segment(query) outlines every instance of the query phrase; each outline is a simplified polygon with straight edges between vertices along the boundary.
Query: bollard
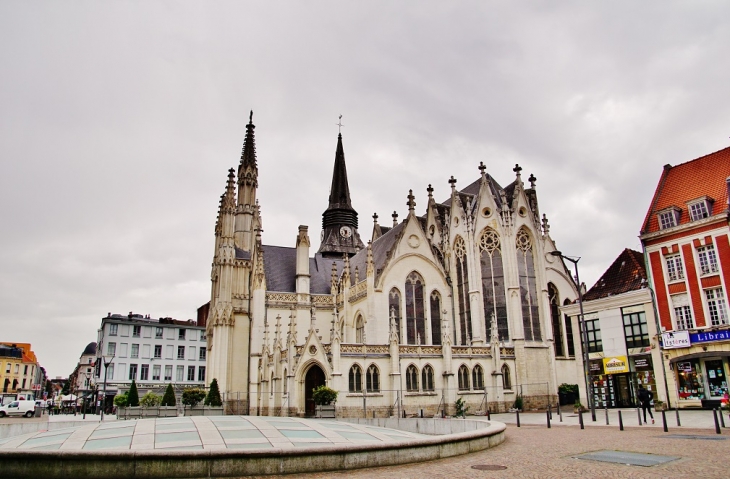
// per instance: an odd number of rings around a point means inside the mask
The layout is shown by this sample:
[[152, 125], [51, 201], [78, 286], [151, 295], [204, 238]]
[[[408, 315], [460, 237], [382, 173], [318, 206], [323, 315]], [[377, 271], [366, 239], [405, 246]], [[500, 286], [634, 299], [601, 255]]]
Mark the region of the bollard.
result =
[[559, 406], [558, 407], [558, 411], [560, 422], [563, 422], [563, 417], [562, 412]]
[[717, 410], [713, 408], [712, 410], [714, 419], [715, 429], [716, 434], [721, 434], [721, 431], [720, 426], [718, 420], [717, 414]]
[[666, 415], [664, 410], [662, 410], [661, 413], [662, 413], [663, 427], [664, 432], [668, 432], [668, 429]]
[[679, 411], [679, 407], [677, 406], [676, 410], [675, 408], [676, 419], [677, 427], [680, 427], [681, 425]]
[[637, 407], [636, 412], [637, 410], [637, 414], [639, 425], [641, 426], [642, 424], [640, 408]]
[[726, 428], [726, 427], [723, 415], [722, 408], [718, 408], [718, 413], [720, 420], [721, 426], [722, 428]]
[[489, 409], [487, 409], [487, 419], [490, 420], [491, 420], [491, 414]]
[[579, 418], [580, 428], [583, 429], [584, 429], [583, 412], [581, 407], [579, 410]]
[[546, 411], [547, 423], [547, 428], [551, 428], [551, 420], [549, 410], [547, 413]]
[[606, 405], [605, 410], [605, 417], [606, 425], [609, 425], [609, 417], [608, 412], [608, 408]]
[[519, 409], [517, 409], [516, 412], [516, 423], [517, 427], [520, 427], [520, 420], [519, 413]]
[[551, 404], [548, 404], [548, 414], [550, 419], [552, 420], [552, 408]]
[[420, 409], [420, 418], [423, 418], [424, 416], [423, 409]]
[[618, 411], [618, 415], [619, 427], [620, 431], [623, 431], [624, 429], [622, 418], [622, 411], [620, 410]]

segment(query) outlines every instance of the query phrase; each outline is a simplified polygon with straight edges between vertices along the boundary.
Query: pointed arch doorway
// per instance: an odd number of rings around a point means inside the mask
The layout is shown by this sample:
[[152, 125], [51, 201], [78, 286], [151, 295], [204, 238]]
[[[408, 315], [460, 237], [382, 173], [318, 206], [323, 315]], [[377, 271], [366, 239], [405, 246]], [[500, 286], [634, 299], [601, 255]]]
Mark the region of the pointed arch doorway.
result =
[[326, 384], [326, 379], [325, 374], [321, 368], [317, 364], [313, 364], [306, 372], [304, 384], [305, 390], [305, 416], [310, 417], [315, 415], [315, 405], [313, 397], [313, 389]]

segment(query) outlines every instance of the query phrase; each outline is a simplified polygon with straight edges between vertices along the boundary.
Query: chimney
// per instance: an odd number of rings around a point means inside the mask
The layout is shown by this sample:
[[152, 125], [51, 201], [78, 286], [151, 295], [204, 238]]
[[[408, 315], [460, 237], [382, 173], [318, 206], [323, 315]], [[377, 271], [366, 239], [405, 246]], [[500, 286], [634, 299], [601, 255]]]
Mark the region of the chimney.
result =
[[310, 294], [309, 250], [310, 246], [310, 241], [308, 235], [308, 226], [300, 225], [299, 228], [296, 244], [296, 292], [299, 294]]

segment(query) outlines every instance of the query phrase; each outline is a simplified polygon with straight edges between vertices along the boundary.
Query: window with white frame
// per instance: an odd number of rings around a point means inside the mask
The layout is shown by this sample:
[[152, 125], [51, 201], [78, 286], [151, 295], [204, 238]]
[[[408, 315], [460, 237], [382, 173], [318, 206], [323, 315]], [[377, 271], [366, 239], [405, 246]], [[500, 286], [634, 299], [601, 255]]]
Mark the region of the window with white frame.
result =
[[199, 350], [199, 360], [203, 361], [206, 360], [206, 348], [204, 347], [200, 347]]
[[706, 199], [702, 199], [702, 200], [689, 204], [689, 208], [690, 216], [692, 221], [696, 221], [700, 219], [706, 218], [710, 216], [710, 209], [708, 206], [708, 202]]
[[667, 269], [667, 273], [669, 281], [675, 281], [684, 279], [684, 275], [682, 261], [681, 256], [678, 254], [676, 255], [667, 256], [665, 259]]
[[184, 328], [180, 328], [178, 331], [178, 339], [181, 340], [185, 340], [186, 338], [186, 331]]
[[163, 328], [161, 327], [156, 327], [155, 330], [155, 338], [158, 339], [162, 339], [163, 337]]
[[137, 325], [134, 325], [133, 328], [132, 337], [141, 337], [141, 326]]
[[106, 369], [106, 378], [110, 380], [113, 379], [114, 379], [114, 365], [112, 362]]
[[705, 290], [705, 293], [712, 326], [726, 325], [728, 324], [727, 309], [726, 302], [722, 288], [711, 289]]
[[176, 371], [176, 381], [179, 382], [183, 382], [184, 380], [184, 366], [177, 366]]
[[185, 347], [183, 346], [178, 346], [177, 351], [177, 359], [185, 359]]
[[678, 330], [687, 330], [696, 328], [693, 319], [688, 295], [685, 293], [671, 296], [672, 305], [674, 312], [676, 328]]
[[139, 344], [132, 344], [131, 347], [131, 352], [130, 357], [133, 358], [138, 358], [139, 356]]
[[678, 225], [678, 209], [671, 209], [671, 210], [665, 211], [659, 213], [659, 219], [660, 229], [667, 229]]
[[114, 356], [116, 353], [116, 343], [114, 342], [110, 342], [108, 343], [107, 344], [107, 355]]
[[155, 365], [153, 366], [152, 379], [154, 381], [158, 381], [160, 380], [161, 366], [159, 365]]
[[136, 378], [138, 365], [136, 364], [130, 364], [129, 370], [129, 374], [128, 379], [131, 380], [137, 379]]
[[188, 366], [187, 373], [187, 381], [195, 381], [195, 366]]
[[154, 358], [159, 359], [163, 358], [162, 357], [162, 345], [155, 345], [154, 348]]
[[198, 369], [198, 381], [203, 382], [205, 382], [205, 377], [206, 367], [204, 366], [199, 366]]
[[702, 274], [707, 274], [714, 273], [718, 272], [718, 266], [716, 253], [713, 245], [707, 245], [697, 249], [701, 273]]
[[172, 380], [172, 365], [165, 365], [164, 379], [165, 381], [169, 381]]
[[118, 333], [118, 324], [110, 324], [109, 327], [109, 335], [112, 336], [116, 336]]
[[189, 346], [188, 349], [188, 359], [191, 360], [195, 360], [196, 347], [194, 346]]

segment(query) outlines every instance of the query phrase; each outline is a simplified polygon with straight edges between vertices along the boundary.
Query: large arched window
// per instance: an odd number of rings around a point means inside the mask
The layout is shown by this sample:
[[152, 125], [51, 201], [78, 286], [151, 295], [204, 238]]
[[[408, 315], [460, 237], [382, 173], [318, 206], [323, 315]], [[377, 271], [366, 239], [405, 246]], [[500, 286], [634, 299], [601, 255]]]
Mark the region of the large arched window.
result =
[[454, 243], [454, 250], [456, 261], [457, 289], [459, 309], [460, 339], [460, 344], [464, 345], [467, 344], [467, 338], [473, 338], [471, 320], [469, 297], [469, 283], [467, 265], [467, 256], [466, 247], [463, 239], [458, 235]]
[[550, 304], [550, 308], [555, 355], [557, 357], [563, 357], [564, 355], [563, 331], [561, 318], [559, 310], [559, 295], [556, 287], [552, 283], [548, 283], [548, 293]]
[[368, 393], [380, 392], [379, 371], [375, 364], [371, 364], [368, 369], [366, 375], [366, 389]]
[[424, 282], [422, 277], [417, 272], [413, 272], [408, 275], [405, 283], [406, 315], [406, 336], [408, 344], [421, 344], [425, 343], [425, 307], [423, 289], [424, 291]]
[[434, 391], [434, 375], [433, 368], [429, 365], [425, 365], [422, 371], [422, 387], [423, 391]]
[[364, 321], [362, 315], [358, 315], [356, 322], [356, 343], [365, 343], [365, 334]]
[[534, 262], [534, 255], [532, 241], [529, 234], [525, 228], [522, 228], [518, 231], [516, 240], [517, 258], [519, 276], [520, 294], [522, 307], [523, 327], [525, 339], [529, 341], [541, 341], [541, 335], [537, 294], [535, 269]]
[[435, 289], [430, 296], [430, 306], [431, 328], [432, 345], [442, 345], [441, 330], [441, 296]]
[[401, 343], [401, 335], [400, 320], [401, 316], [400, 295], [400, 291], [396, 288], [392, 288], [389, 294], [389, 300], [388, 317], [390, 318], [391, 313], [395, 315], [395, 320], [396, 328], [398, 336], [398, 342]]
[[472, 371], [472, 385], [474, 390], [484, 390], [484, 376], [482, 367], [480, 365], [476, 365]]
[[[565, 327], [565, 331], [567, 346], [568, 357], [575, 357], [575, 347], [574, 340], [572, 323], [571, 319], [568, 315], [564, 315]], [[567, 305], [572, 304], [570, 300], [566, 298], [564, 301], [563, 305]]]
[[349, 369], [349, 392], [357, 393], [362, 392], [362, 371], [359, 365], [355, 364]]
[[407, 391], [418, 391], [418, 372], [417, 368], [413, 365], [409, 365], [406, 371], [406, 387]]
[[512, 388], [511, 380], [510, 371], [509, 367], [505, 364], [504, 364], [501, 369], [502, 375], [503, 389], [506, 390], [511, 390]]
[[491, 340], [491, 329], [492, 317], [496, 317], [499, 340], [504, 341], [509, 340], [509, 332], [503, 262], [499, 237], [493, 229], [485, 229], [481, 236], [479, 243], [481, 271], [487, 341]]
[[461, 365], [458, 371], [458, 386], [459, 390], [467, 390], [470, 388], [469, 383], [469, 371], [466, 365]]

